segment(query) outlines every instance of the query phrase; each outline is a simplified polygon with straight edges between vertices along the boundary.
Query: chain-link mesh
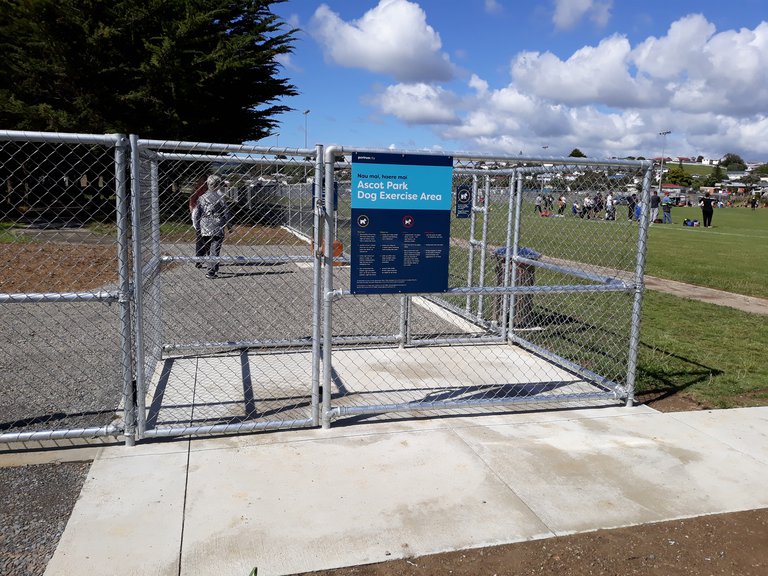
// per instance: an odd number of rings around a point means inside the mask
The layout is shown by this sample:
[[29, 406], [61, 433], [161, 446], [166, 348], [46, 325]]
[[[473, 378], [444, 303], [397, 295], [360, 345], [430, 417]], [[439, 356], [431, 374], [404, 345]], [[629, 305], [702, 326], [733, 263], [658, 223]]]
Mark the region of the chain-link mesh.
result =
[[[262, 153], [250, 148], [138, 141], [136, 148], [141, 220], [134, 223], [141, 239], [142, 319], [140, 336], [145, 362], [139, 410], [140, 427], [146, 436], [304, 425], [312, 424], [313, 310], [315, 260], [312, 249], [314, 224], [313, 191], [315, 152]], [[216, 230], [205, 230], [211, 199], [220, 198], [210, 217], [218, 222]], [[216, 254], [216, 242], [222, 243]]]
[[126, 346], [129, 333], [129, 318], [125, 291], [127, 279], [127, 253], [124, 233], [127, 220], [125, 139], [121, 137], [0, 132], [0, 348], [0, 441], [40, 441], [121, 434], [123, 430], [122, 409], [131, 378], [130, 357]]
[[[469, 409], [507, 404], [543, 404], [561, 406], [624, 401], [631, 396], [633, 330], [638, 328], [632, 310], [639, 290], [635, 285], [636, 266], [643, 260], [639, 242], [641, 194], [647, 165], [629, 162], [568, 164], [566, 160], [545, 165], [521, 159], [494, 161], [454, 158], [453, 195], [461, 188], [471, 196], [471, 210], [466, 219], [451, 215], [449, 285], [446, 293], [410, 295], [390, 294], [352, 295], [349, 268], [334, 268], [332, 286], [341, 297], [330, 300], [327, 316], [332, 317], [333, 351], [323, 384], [331, 389], [324, 406], [325, 419], [365, 414], [435, 409]], [[347, 253], [354, 231], [350, 207], [351, 157], [346, 149], [343, 163], [338, 158], [333, 172], [340, 195], [332, 224]]]
[[[352, 168], [348, 150], [323, 166], [322, 150], [277, 150], [239, 146], [151, 141], [100, 136], [1, 133], [0, 138], [0, 249], [0, 297], [3, 350], [0, 395], [0, 442], [125, 434], [129, 438], [163, 436], [307, 426], [355, 415], [436, 409], [468, 411], [502, 405], [573, 406], [631, 400], [638, 339], [644, 240], [647, 233], [648, 165], [640, 162], [538, 161], [531, 159], [454, 158], [453, 189], [470, 198], [468, 211], [451, 214], [447, 292], [423, 294], [351, 294]], [[320, 198], [327, 189], [334, 200]]]

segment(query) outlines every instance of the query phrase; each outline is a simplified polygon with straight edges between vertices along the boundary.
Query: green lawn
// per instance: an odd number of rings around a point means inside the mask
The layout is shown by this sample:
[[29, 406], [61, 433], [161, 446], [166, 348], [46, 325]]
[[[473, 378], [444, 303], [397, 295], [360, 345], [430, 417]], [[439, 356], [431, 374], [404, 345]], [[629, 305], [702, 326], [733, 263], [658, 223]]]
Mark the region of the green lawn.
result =
[[[681, 393], [691, 396], [706, 406], [721, 407], [768, 405], [768, 363], [763, 361], [768, 348], [768, 318], [728, 308], [647, 291], [644, 301], [637, 379], [637, 393]], [[673, 225], [655, 225], [650, 228], [646, 272], [652, 275], [768, 299], [768, 209], [728, 208], [715, 210], [712, 229], [692, 228], [681, 225], [685, 218], [701, 220], [701, 210], [695, 208], [673, 208]], [[586, 221], [568, 216], [563, 219], [541, 218], [533, 215], [531, 207], [524, 203], [521, 242], [549, 255], [600, 264], [610, 264], [617, 245], [631, 244], [636, 235], [636, 225], [626, 220], [626, 207], [619, 207], [616, 222]], [[507, 210], [495, 205], [490, 214], [490, 243], [503, 244]], [[466, 233], [468, 222], [452, 222], [454, 235]]]
[[[684, 171], [690, 174], [696, 174], [706, 176], [710, 174], [714, 170], [714, 166], [698, 164], [691, 164], [683, 163], [682, 167]], [[665, 168], [679, 167], [681, 165], [677, 162], [665, 162]], [[721, 170], [724, 175], [728, 173], [727, 168], [721, 167]]]
[[644, 301], [637, 379], [637, 392], [673, 393], [682, 392], [710, 407], [726, 407], [768, 405], [768, 363], [764, 361], [768, 346], [768, 317], [744, 312], [729, 308], [675, 297], [647, 290]]
[[655, 225], [650, 228], [646, 273], [655, 276], [747, 295], [768, 298], [768, 209], [725, 208], [715, 210], [712, 229], [686, 227], [681, 224], [685, 218], [702, 220], [700, 208], [672, 208], [673, 225]]

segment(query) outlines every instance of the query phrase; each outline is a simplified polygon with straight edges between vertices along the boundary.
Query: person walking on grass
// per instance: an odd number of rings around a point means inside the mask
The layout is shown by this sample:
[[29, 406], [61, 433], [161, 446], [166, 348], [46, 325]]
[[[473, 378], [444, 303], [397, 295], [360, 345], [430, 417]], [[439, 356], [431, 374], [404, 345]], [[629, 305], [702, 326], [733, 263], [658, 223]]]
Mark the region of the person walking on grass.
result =
[[710, 192], [706, 192], [704, 196], [699, 203], [702, 210], [702, 215], [703, 225], [706, 229], [712, 226], [712, 222], [714, 199], [710, 197]]
[[[194, 227], [200, 234], [202, 238], [202, 255], [218, 259], [225, 237], [225, 227], [231, 231], [232, 227], [230, 211], [222, 191], [222, 179], [216, 175], [212, 175], [207, 178], [207, 191], [198, 200], [194, 215]], [[212, 261], [208, 263], [207, 278], [212, 279], [218, 277], [219, 261]]]

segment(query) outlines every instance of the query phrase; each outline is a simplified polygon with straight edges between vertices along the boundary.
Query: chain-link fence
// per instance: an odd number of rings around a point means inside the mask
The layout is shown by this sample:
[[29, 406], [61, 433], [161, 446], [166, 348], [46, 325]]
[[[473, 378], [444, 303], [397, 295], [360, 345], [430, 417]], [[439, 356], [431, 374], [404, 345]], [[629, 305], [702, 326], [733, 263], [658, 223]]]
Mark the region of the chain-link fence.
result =
[[143, 140], [137, 137], [0, 133], [0, 165], [3, 187], [0, 197], [0, 303], [3, 346], [0, 395], [0, 442], [112, 435], [132, 439], [328, 425], [335, 419], [437, 409], [467, 412], [501, 405], [559, 407], [633, 401], [651, 165], [646, 162], [605, 162], [480, 156], [451, 158], [452, 200], [446, 246], [447, 289], [404, 293], [352, 293], [351, 287], [360, 269], [352, 254], [359, 223], [353, 217], [353, 151], [336, 147], [305, 150]]
[[[119, 435], [125, 432], [124, 408], [133, 406], [129, 344], [130, 334], [127, 234], [127, 139], [121, 136], [66, 135], [34, 133], [0, 132], [0, 339], [0, 442], [26, 442], [34, 445], [42, 441]], [[128, 434], [132, 433], [129, 417]]]
[[[317, 369], [319, 343], [313, 336], [313, 326], [319, 327], [317, 296], [319, 261], [312, 251], [315, 211], [311, 208], [317, 156], [314, 150], [283, 150], [279, 153], [241, 146], [149, 141], [132, 138], [134, 209], [135, 252], [140, 255], [136, 276], [142, 280], [136, 298], [141, 320], [137, 328], [139, 437], [226, 432], [304, 426], [317, 423]], [[219, 196], [221, 213], [216, 230], [206, 230], [209, 207], [217, 208], [207, 200]]]
[[[503, 405], [534, 405], [556, 407], [612, 402], [632, 403], [644, 258], [650, 163], [637, 162], [604, 162], [522, 158], [466, 157], [453, 157], [453, 194], [447, 291], [419, 294], [356, 294], [351, 288], [354, 269], [337, 268], [325, 270], [325, 324], [323, 368], [323, 425], [337, 418], [358, 418], [380, 413], [455, 409], [468, 410]], [[340, 193], [326, 233], [348, 248], [362, 232], [352, 213], [353, 154], [377, 152], [342, 148], [327, 150], [326, 189], [329, 198], [331, 177]], [[457, 199], [463, 195], [468, 205], [456, 207]], [[331, 214], [331, 199], [325, 209]]]

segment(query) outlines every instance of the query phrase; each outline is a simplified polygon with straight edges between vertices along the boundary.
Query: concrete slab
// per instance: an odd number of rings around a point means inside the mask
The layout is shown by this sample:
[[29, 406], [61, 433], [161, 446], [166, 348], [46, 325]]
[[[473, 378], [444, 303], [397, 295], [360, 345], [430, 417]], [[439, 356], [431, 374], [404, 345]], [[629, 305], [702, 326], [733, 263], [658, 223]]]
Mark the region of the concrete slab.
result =
[[768, 411], [763, 407], [753, 407], [728, 410], [681, 412], [671, 415], [675, 419], [692, 427], [701, 432], [709, 435], [735, 450], [742, 451], [764, 463], [768, 463]]
[[762, 488], [768, 468], [764, 462], [742, 452], [734, 450], [708, 433], [699, 432], [669, 415], [644, 413], [622, 418], [583, 418], [563, 421], [455, 429], [457, 433], [503, 478], [554, 533], [562, 534], [768, 506], [768, 496]]
[[353, 406], [374, 406], [390, 404], [410, 404], [417, 410], [419, 403], [437, 402], [441, 400], [481, 400], [522, 397], [528, 400], [535, 398], [545, 401], [555, 400], [557, 396], [604, 391], [543, 359], [517, 347], [493, 345], [447, 346], [415, 348], [336, 349], [333, 356], [334, 384], [334, 406], [346, 407]]
[[305, 419], [311, 416], [308, 404], [311, 397], [311, 353], [293, 353], [255, 354], [238, 353], [196, 358], [171, 358], [158, 366], [145, 400], [148, 407], [148, 428], [191, 425], [202, 425], [264, 417], [275, 419]]
[[326, 430], [303, 430], [101, 449], [46, 575], [170, 575], [247, 574], [257, 565], [261, 576], [293, 573], [640, 523], [768, 506], [763, 484], [768, 468], [763, 439], [768, 408], [664, 415], [647, 408], [615, 407], [583, 410], [496, 414], [477, 418], [441, 418], [339, 426]]
[[192, 450], [191, 457], [181, 574], [246, 574], [258, 565], [259, 574], [288, 574], [305, 570], [310, 566], [338, 567], [479, 545], [487, 545], [551, 535], [547, 529], [506, 485], [497, 478], [458, 437], [446, 430], [332, 438], [280, 446], [259, 446], [236, 450]]
[[187, 458], [187, 450], [171, 453], [132, 455], [133, 448], [105, 449], [112, 457], [98, 458], [92, 464], [88, 477], [55, 553], [44, 574], [50, 576], [113, 574], [142, 574], [162, 576], [178, 576], [184, 511]]

